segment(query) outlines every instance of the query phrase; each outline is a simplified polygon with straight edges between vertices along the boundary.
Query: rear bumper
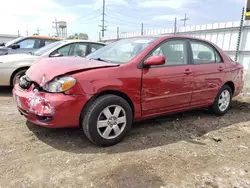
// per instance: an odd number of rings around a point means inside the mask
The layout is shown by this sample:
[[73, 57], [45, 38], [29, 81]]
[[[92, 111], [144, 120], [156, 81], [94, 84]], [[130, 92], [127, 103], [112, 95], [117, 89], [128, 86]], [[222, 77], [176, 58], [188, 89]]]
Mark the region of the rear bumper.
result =
[[90, 96], [80, 95], [75, 96], [71, 95], [65, 95], [61, 93], [34, 92], [32, 87], [28, 90], [23, 90], [16, 84], [12, 92], [15, 102], [20, 113], [26, 117], [30, 122], [46, 127], [54, 128], [71, 127], [79, 127], [79, 121], [81, 112], [86, 102], [89, 100]]

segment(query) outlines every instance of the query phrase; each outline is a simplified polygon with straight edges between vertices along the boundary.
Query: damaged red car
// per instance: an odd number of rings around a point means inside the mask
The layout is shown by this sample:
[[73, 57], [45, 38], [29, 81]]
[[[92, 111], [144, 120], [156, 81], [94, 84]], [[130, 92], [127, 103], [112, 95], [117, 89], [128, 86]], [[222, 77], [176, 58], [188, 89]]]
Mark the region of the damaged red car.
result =
[[30, 67], [26, 73], [14, 87], [13, 94], [19, 111], [30, 121], [41, 126], [53, 128], [70, 127], [81, 127], [86, 136], [94, 143], [101, 146], [110, 146], [118, 143], [128, 134], [133, 122], [144, 119], [170, 113], [183, 111], [195, 108], [207, 107], [218, 115], [224, 115], [230, 108], [232, 97], [239, 95], [243, 86], [243, 68], [239, 63], [235, 62], [217, 46], [207, 41], [190, 37], [180, 36], [146, 36], [119, 40], [96, 51], [85, 58], [77, 57], [63, 57], [43, 59], [38, 61]]

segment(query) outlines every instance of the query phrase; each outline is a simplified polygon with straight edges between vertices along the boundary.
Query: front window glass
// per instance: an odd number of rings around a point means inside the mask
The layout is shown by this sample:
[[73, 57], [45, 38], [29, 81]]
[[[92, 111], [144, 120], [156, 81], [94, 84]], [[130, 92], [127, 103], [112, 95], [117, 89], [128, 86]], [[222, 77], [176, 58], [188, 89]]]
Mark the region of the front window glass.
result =
[[13, 44], [23, 39], [25, 37], [19, 37], [19, 38], [12, 40], [6, 43], [5, 46], [8, 47], [12, 44]]
[[187, 53], [185, 46], [185, 41], [179, 40], [170, 40], [160, 45], [157, 49], [152, 52], [151, 52], [150, 56], [155, 56], [164, 55], [166, 59], [165, 65], [171, 65], [169, 66], [179, 65], [183, 65], [188, 63], [187, 61], [187, 57], [186, 53]]
[[28, 49], [32, 48], [36, 48], [36, 40], [38, 43], [38, 40], [36, 39], [27, 39], [22, 41], [17, 43], [19, 46], [20, 44], [20, 48]]
[[65, 42], [61, 41], [56, 41], [58, 42], [54, 42], [50, 44], [48, 44], [48, 45], [43, 47], [39, 49], [34, 52], [34, 55], [39, 56], [40, 56], [49, 51], [59, 46]]
[[73, 50], [74, 44], [71, 44], [64, 46], [59, 49], [56, 51], [51, 54], [61, 54], [63, 56], [71, 56], [73, 54]]
[[94, 59], [106, 61], [115, 63], [119, 64], [123, 64], [128, 62], [134, 58], [143, 50], [153, 42], [159, 38], [147, 37], [140, 37], [138, 38], [133, 38], [123, 39], [103, 47], [98, 50], [87, 56], [85, 57], [88, 59]]

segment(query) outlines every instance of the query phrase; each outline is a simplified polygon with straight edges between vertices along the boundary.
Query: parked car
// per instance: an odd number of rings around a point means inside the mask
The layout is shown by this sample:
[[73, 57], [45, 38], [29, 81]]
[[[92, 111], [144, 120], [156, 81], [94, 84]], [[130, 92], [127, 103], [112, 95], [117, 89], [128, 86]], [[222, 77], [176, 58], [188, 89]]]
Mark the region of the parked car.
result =
[[94, 143], [101, 146], [110, 146], [118, 143], [127, 135], [134, 121], [155, 117], [165, 114], [183, 111], [195, 108], [207, 107], [218, 115], [224, 115], [230, 108], [232, 97], [239, 95], [243, 86], [243, 68], [241, 64], [233, 61], [216, 45], [204, 40], [182, 36], [145, 36], [119, 40], [96, 51], [85, 58], [69, 57], [43, 59], [31, 66], [25, 75], [20, 79], [20, 83], [15, 85], [13, 93], [19, 111], [30, 121], [41, 126], [53, 128], [68, 127], [81, 127], [88, 138]]
[[27, 53], [32, 52], [38, 49], [56, 41], [62, 40], [63, 39], [52, 37], [44, 36], [32, 35], [34, 36], [20, 37], [18, 38], [8, 42], [5, 44], [2, 43], [0, 46], [0, 56], [3, 55], [12, 54], [23, 53]]
[[0, 56], [0, 86], [9, 86], [13, 84], [17, 78], [25, 74], [26, 70], [35, 62], [40, 59], [47, 58], [63, 56], [79, 56], [83, 57], [96, 50], [106, 45], [103, 43], [84, 40], [64, 40], [62, 41], [58, 41], [41, 48], [34, 52], [29, 54], [15, 54], [3, 56]]

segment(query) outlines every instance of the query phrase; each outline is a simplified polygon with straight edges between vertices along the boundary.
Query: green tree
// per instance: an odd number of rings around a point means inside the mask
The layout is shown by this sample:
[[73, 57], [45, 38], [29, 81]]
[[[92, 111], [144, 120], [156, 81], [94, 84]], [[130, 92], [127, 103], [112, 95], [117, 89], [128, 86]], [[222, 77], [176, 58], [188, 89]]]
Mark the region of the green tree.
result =
[[70, 39], [79, 39], [88, 40], [88, 35], [85, 33], [76, 33], [73, 35], [71, 35], [67, 38]]
[[88, 35], [85, 33], [79, 33], [78, 36], [79, 39], [83, 39], [87, 40], [88, 39]]

